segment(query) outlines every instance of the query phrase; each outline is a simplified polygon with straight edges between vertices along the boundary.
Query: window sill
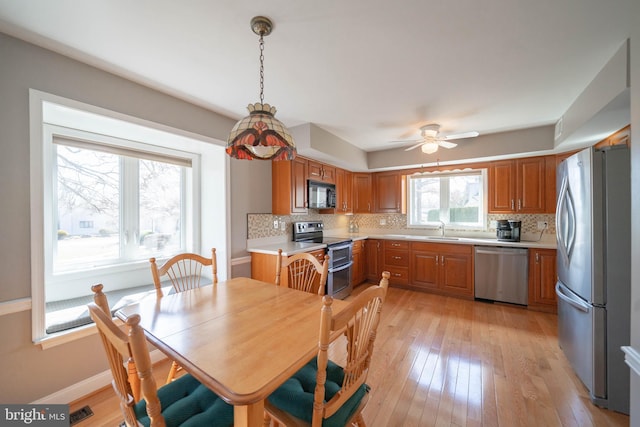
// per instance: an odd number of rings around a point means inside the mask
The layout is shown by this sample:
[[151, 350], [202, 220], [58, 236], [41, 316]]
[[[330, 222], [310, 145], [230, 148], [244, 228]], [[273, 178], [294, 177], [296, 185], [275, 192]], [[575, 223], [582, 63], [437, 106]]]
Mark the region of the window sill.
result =
[[[97, 334], [97, 330], [94, 323], [80, 327], [77, 327], [73, 329], [53, 334], [50, 334], [38, 340], [34, 341], [34, 344], [40, 346], [44, 350], [69, 343], [83, 338]], [[123, 322], [117, 318], [114, 318], [114, 322], [119, 326], [123, 325]]]

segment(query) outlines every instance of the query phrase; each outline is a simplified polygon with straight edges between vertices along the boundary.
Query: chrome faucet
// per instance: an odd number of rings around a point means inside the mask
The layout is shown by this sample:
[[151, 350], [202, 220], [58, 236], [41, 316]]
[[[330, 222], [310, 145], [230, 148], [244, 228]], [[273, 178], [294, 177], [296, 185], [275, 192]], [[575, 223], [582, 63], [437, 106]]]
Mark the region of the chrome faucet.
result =
[[440, 220], [441, 237], [445, 237], [445, 222], [441, 221]]

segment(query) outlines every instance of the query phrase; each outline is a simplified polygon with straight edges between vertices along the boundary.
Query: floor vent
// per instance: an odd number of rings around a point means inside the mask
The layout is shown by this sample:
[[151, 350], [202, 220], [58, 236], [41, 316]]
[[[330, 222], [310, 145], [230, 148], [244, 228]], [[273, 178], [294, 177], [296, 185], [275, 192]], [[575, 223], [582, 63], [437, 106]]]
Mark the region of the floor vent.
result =
[[80, 422], [93, 415], [93, 413], [89, 406], [86, 406], [70, 414], [70, 425], [72, 426]]

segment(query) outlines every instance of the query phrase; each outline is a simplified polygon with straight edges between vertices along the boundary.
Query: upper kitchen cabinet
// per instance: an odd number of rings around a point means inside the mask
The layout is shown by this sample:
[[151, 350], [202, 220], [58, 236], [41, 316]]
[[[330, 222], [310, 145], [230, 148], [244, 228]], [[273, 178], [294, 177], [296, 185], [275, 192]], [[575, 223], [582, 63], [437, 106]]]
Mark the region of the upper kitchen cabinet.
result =
[[548, 199], [555, 199], [555, 182], [547, 183], [547, 168], [552, 166], [553, 162], [548, 162], [545, 156], [492, 162], [489, 168], [489, 213], [538, 213], [553, 212], [555, 205], [547, 207], [547, 191], [553, 191], [553, 196]]
[[304, 214], [308, 213], [307, 204], [307, 160], [301, 157], [297, 157], [293, 160], [287, 161], [286, 160], [272, 161], [272, 214], [277, 215]]
[[353, 173], [353, 213], [372, 213], [372, 183], [371, 174], [367, 173]]
[[396, 171], [392, 172], [381, 172], [373, 174], [373, 190], [374, 212], [379, 213], [402, 213], [403, 207], [403, 180], [401, 172]]
[[336, 193], [336, 205], [335, 212], [341, 214], [353, 214], [353, 199], [352, 195], [353, 181], [353, 173], [336, 167], [335, 173]]
[[310, 160], [308, 160], [307, 171], [307, 176], [309, 180], [320, 182], [335, 183], [335, 179], [336, 169], [334, 166], [331, 166]]

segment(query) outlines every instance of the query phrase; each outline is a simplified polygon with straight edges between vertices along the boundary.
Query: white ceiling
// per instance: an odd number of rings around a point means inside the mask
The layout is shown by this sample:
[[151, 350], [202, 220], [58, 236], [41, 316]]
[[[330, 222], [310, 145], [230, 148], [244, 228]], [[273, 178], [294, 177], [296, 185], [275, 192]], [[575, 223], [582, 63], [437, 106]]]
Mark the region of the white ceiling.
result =
[[259, 101], [258, 38], [250, 29], [249, 20], [256, 15], [266, 15], [276, 23], [273, 33], [265, 39], [265, 102], [277, 106], [277, 117], [288, 126], [311, 122], [367, 151], [398, 147], [388, 141], [418, 137], [421, 124], [440, 123], [444, 134], [475, 130], [485, 134], [555, 123], [629, 36], [631, 0], [402, 0], [393, 2], [380, 0], [268, 1], [234, 0], [85, 0], [0, 0], [0, 31], [75, 58], [237, 119], [245, 115], [247, 104]]

